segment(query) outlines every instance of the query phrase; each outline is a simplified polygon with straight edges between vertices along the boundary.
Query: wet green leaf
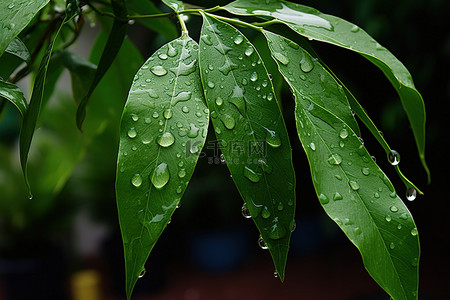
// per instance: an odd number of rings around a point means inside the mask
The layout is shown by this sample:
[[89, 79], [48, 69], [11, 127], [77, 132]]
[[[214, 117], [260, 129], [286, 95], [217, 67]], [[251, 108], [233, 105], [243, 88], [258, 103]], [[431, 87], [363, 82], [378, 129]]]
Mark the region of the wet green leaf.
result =
[[163, 0], [161, 1], [169, 7], [176, 12], [180, 12], [180, 11], [184, 10], [185, 7], [183, 2], [178, 0]]
[[234, 181], [272, 257], [280, 279], [283, 280], [295, 210], [295, 181], [290, 144], [282, 115], [278, 106], [272, 84], [265, 66], [253, 45], [236, 28], [205, 14], [200, 39], [200, 64], [202, 81], [217, 138], [221, 144], [221, 150]]
[[6, 50], [5, 51], [9, 53], [18, 57], [24, 61], [29, 64], [31, 59], [30, 54], [25, 44], [17, 37], [8, 45], [8, 46]]
[[22, 116], [24, 115], [28, 107], [28, 104], [23, 93], [20, 89], [19, 87], [14, 84], [7, 82], [1, 81], [0, 79], [0, 99], [2, 97], [10, 101], [18, 110]]
[[422, 97], [415, 87], [411, 75], [404, 65], [390, 52], [359, 27], [343, 19], [330, 15], [324, 14], [312, 8], [290, 2], [277, 0], [265, 1], [237, 0], [223, 7], [228, 11], [238, 15], [256, 15], [275, 19], [288, 26], [299, 34], [307, 38], [332, 44], [357, 52], [380, 68], [393, 85], [400, 97], [411, 126], [422, 163], [428, 175], [429, 171], [425, 161], [425, 109]]
[[[285, 65], [277, 61], [280, 71], [293, 91], [296, 103], [295, 115], [299, 138], [307, 155], [317, 196], [325, 211], [337, 224], [360, 251], [365, 266], [369, 273], [386, 292], [394, 299], [417, 299], [418, 281], [418, 262], [420, 253], [417, 229], [410, 212], [399, 197], [390, 181], [373, 160], [356, 133], [352, 129], [342, 118], [321, 106], [314, 103], [312, 97], [300, 92], [303, 87], [300, 81], [291, 81], [291, 73], [299, 72], [295, 66]], [[265, 33], [273, 42], [268, 44], [275, 53], [280, 45], [279, 37]], [[293, 59], [298, 55], [293, 51], [285, 51], [286, 57]], [[336, 85], [336, 93], [341, 91]]]
[[158, 49], [139, 70], [134, 79], [122, 117], [118, 159], [116, 189], [119, 217], [124, 245], [126, 272], [126, 289], [128, 298], [130, 297], [134, 286], [144, 268], [145, 263], [152, 248], [168, 223], [180, 200], [190, 179], [206, 137], [209, 119], [209, 112], [204, 101], [198, 65], [198, 45], [187, 36], [183, 36]]
[[13, 0], [9, 1], [0, 1], [0, 33], [1, 37], [0, 42], [0, 57], [4, 52], [8, 46], [16, 37], [28, 24], [33, 18], [50, 0]]

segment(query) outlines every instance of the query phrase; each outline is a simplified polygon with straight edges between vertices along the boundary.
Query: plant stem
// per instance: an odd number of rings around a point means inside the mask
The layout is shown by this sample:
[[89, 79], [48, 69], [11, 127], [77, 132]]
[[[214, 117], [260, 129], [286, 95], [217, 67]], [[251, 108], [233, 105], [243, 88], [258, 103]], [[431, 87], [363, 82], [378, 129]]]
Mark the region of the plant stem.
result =
[[180, 23], [182, 31], [182, 36], [188, 36], [188, 30], [185, 23], [183, 19], [183, 15], [181, 14], [177, 14], [177, 17]]

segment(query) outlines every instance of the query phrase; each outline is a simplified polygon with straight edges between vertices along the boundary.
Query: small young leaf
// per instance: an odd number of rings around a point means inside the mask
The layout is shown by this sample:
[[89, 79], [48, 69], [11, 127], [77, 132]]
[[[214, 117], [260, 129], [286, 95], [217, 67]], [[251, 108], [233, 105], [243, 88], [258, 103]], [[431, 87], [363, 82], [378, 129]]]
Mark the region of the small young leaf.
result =
[[180, 200], [192, 175], [200, 152], [205, 142], [209, 120], [209, 112], [204, 101], [198, 66], [198, 45], [189, 37], [183, 36], [158, 49], [140, 69], [136, 75], [122, 116], [119, 151], [117, 165], [117, 173], [116, 190], [119, 219], [124, 245], [126, 272], [126, 290], [129, 299], [134, 286], [155, 243], [168, 223]]
[[10, 1], [0, 1], [0, 33], [1, 37], [0, 42], [0, 56], [4, 53], [8, 46], [16, 37], [28, 24], [33, 18], [50, 0], [37, 0], [33, 1], [23, 0], [12, 0]]
[[208, 15], [203, 15], [204, 20], [200, 40], [200, 60], [201, 76], [216, 135], [221, 145], [221, 150], [234, 181], [273, 259], [276, 271], [282, 281], [284, 278], [288, 251], [295, 210], [295, 181], [290, 144], [287, 132], [268, 73], [259, 55], [253, 45], [235, 28]]
[[[335, 221], [361, 253], [365, 267], [378, 284], [394, 299], [417, 299], [418, 279], [418, 261], [420, 252], [416, 226], [408, 209], [397, 195], [393, 186], [389, 180], [372, 159], [355, 132], [338, 116], [320, 106], [313, 103], [311, 97], [299, 91], [302, 86], [297, 80], [293, 80], [291, 75], [298, 71], [277, 61], [280, 71], [293, 91], [296, 103], [295, 115], [299, 137], [308, 158], [314, 185], [320, 202], [329, 217]], [[268, 44], [272, 48], [281, 45], [274, 40], [275, 35], [265, 33], [273, 42]], [[294, 60], [297, 55], [294, 51], [285, 51], [286, 57]], [[340, 92], [336, 85], [335, 92]]]
[[27, 103], [24, 95], [20, 88], [14, 84], [6, 82], [0, 80], [0, 99], [2, 97], [10, 101], [18, 110], [22, 116], [24, 115], [28, 107], [28, 103]]
[[9, 53], [18, 57], [24, 61], [29, 64], [31, 59], [30, 54], [25, 44], [17, 37], [10, 43], [5, 51]]
[[237, 0], [223, 7], [228, 11], [237, 15], [258, 16], [266, 16], [271, 17], [285, 24], [302, 36], [307, 38], [332, 44], [357, 52], [366, 58], [383, 71], [398, 93], [409, 120], [415, 139], [421, 161], [429, 177], [429, 170], [425, 161], [425, 109], [422, 97], [415, 87], [409, 72], [401, 62], [390, 52], [359, 27], [343, 19], [330, 15], [324, 14], [312, 8], [282, 0], [269, 2], [262, 0]]

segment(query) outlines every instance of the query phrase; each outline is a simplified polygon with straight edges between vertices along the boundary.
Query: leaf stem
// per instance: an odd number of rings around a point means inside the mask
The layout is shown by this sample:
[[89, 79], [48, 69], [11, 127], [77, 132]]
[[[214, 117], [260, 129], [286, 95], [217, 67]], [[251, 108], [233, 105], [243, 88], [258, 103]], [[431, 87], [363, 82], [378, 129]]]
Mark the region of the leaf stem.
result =
[[185, 22], [183, 18], [183, 14], [177, 14], [177, 17], [180, 23], [182, 31], [182, 36], [188, 36], [188, 30], [186, 26]]

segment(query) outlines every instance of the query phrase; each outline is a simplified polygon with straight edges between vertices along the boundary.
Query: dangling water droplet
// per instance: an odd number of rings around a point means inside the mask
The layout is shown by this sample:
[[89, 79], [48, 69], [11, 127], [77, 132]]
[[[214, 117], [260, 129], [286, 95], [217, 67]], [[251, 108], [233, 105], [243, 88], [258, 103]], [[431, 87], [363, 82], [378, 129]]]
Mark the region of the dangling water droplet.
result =
[[172, 101], [174, 104], [174, 105], [178, 103], [178, 102], [190, 100], [192, 96], [192, 92], [180, 92], [175, 96], [173, 97]]
[[340, 165], [342, 162], [342, 158], [339, 154], [335, 153], [336, 154], [332, 154], [328, 159], [329, 164], [336, 165]]
[[271, 214], [267, 206], [264, 206], [263, 210], [262, 211], [261, 216], [265, 219], [269, 218]]
[[264, 250], [268, 249], [268, 248], [265, 242], [261, 236], [258, 239], [258, 244], [260, 248]]
[[33, 195], [30, 193], [28, 197], [29, 200], [32, 200], [33, 199]]
[[408, 188], [406, 192], [406, 196], [407, 200], [412, 201], [414, 201], [416, 199], [417, 195], [417, 190], [414, 188]]
[[400, 154], [395, 150], [391, 150], [388, 155], [388, 160], [393, 166], [397, 165], [400, 161]]
[[155, 169], [151, 177], [151, 181], [154, 186], [158, 189], [162, 188], [166, 185], [170, 178], [170, 174], [169, 172], [168, 165], [165, 163], [160, 163]]
[[140, 174], [135, 174], [131, 179], [131, 184], [132, 182], [133, 186], [137, 187], [141, 186], [142, 182], [142, 178], [141, 178]]
[[281, 202], [279, 202], [277, 206], [277, 209], [280, 211], [282, 211], [284, 207], [283, 203]]
[[160, 136], [159, 137], [157, 140], [157, 142], [160, 146], [164, 147], [168, 147], [172, 145], [173, 144], [175, 140], [173, 134], [169, 132], [166, 132]]
[[137, 135], [137, 133], [134, 127], [133, 127], [129, 129], [127, 133], [127, 135], [131, 138], [135, 138]]
[[279, 276], [278, 272], [276, 271], [275, 270], [273, 274], [274, 278], [278, 278]]
[[226, 60], [222, 66], [218, 68], [220, 72], [226, 76], [230, 73], [229, 72], [238, 68], [238, 65], [235, 64], [228, 60]]
[[179, 195], [182, 191], [182, 186], [178, 186], [176, 190], [176, 191]]
[[243, 41], [244, 40], [242, 35], [237, 35], [234, 39], [234, 43], [237, 45], [241, 44]]
[[258, 160], [259, 165], [265, 173], [270, 174], [272, 173], [273, 169], [271, 165], [267, 163], [267, 161], [266, 160], [261, 158], [262, 159], [258, 159]]
[[291, 227], [291, 232], [294, 232], [296, 228], [296, 224], [295, 220], [294, 220]]
[[418, 235], [418, 231], [417, 228], [413, 228], [411, 231], [411, 235], [413, 236], [417, 236]]
[[167, 70], [162, 66], [155, 66], [150, 69], [153, 74], [157, 76], [163, 76], [167, 74]]
[[287, 57], [283, 54], [278, 52], [274, 52], [276, 53], [273, 53], [273, 55], [277, 61], [278, 60], [281, 64], [286, 65], [290, 62], [288, 61], [290, 61], [288, 57]]
[[360, 189], [358, 188], [360, 188], [358, 183], [355, 181], [349, 181], [349, 184], [352, 189], [352, 190], [356, 191]]
[[325, 204], [329, 203], [329, 198], [324, 194], [320, 194], [319, 197], [319, 201], [323, 204]]
[[266, 130], [266, 143], [272, 147], [277, 148], [281, 146], [281, 140], [279, 136], [275, 131], [265, 128]]
[[291, 206], [293, 206], [294, 202], [294, 200], [293, 199], [289, 199], [288, 201], [288, 205]]
[[141, 277], [145, 276], [146, 272], [146, 269], [144, 268], [139, 275], [138, 278], [143, 278]]
[[246, 165], [244, 168], [244, 176], [252, 182], [256, 183], [259, 182], [260, 178], [258, 174], [254, 171], [248, 167]]
[[255, 72], [253, 72], [250, 77], [250, 79], [253, 83], [254, 82], [258, 80], [258, 74]]
[[248, 208], [246, 203], [244, 203], [241, 209], [241, 214], [242, 212], [243, 217], [248, 219], [251, 218], [250, 212]]
[[225, 158], [223, 154], [221, 153], [219, 157], [220, 162], [223, 164], [225, 163]]

